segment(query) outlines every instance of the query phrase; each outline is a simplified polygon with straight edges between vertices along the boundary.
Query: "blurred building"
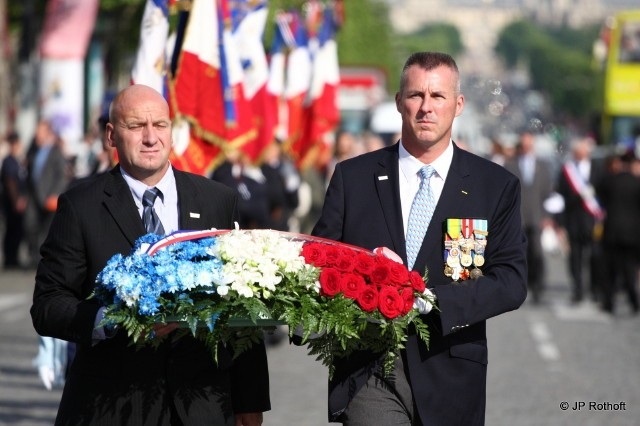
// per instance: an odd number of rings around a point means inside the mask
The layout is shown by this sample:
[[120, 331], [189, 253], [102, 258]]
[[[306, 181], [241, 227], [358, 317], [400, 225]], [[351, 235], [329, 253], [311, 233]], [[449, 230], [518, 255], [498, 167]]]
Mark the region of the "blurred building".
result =
[[513, 21], [525, 18], [549, 25], [567, 25], [571, 27], [578, 27], [589, 24], [601, 22], [610, 14], [620, 10], [639, 7], [638, 0], [387, 0], [390, 5], [390, 19], [396, 31], [403, 33], [411, 33], [430, 23], [445, 22], [455, 25], [460, 32], [463, 43], [466, 49], [465, 57], [460, 60], [462, 66], [468, 70], [475, 69], [480, 76], [495, 75], [497, 64], [493, 50], [501, 30]]

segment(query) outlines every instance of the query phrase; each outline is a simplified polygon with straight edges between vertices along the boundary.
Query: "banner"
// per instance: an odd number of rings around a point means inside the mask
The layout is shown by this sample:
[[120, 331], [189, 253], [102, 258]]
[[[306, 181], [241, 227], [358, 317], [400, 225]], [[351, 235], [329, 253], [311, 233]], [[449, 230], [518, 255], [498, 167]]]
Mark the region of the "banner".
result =
[[98, 9], [98, 0], [49, 0], [46, 9], [40, 47], [40, 55], [45, 58], [65, 59], [84, 58], [92, 32], [94, 28]]
[[40, 114], [42, 118], [50, 122], [53, 129], [63, 140], [65, 153], [73, 155], [77, 150], [84, 135], [83, 117], [84, 85], [84, 59], [59, 59], [45, 58], [41, 61], [40, 84]]
[[[172, 83], [170, 101], [172, 110], [176, 120], [183, 120], [189, 123], [190, 129], [189, 143], [197, 143], [199, 148], [203, 148], [203, 143], [212, 143], [223, 150], [239, 148], [255, 139], [256, 132], [252, 125], [252, 119], [250, 106], [244, 95], [242, 68], [238, 51], [233, 46], [232, 30], [229, 10], [227, 0], [193, 0], [191, 9], [183, 37], [177, 36], [182, 40], [180, 53]], [[203, 158], [203, 167], [199, 170], [188, 170], [206, 175], [214, 165], [216, 158]], [[183, 141], [178, 141], [179, 148], [174, 155], [188, 155], [192, 151]]]
[[333, 9], [327, 7], [321, 11], [312, 9], [315, 14], [310, 16], [307, 25], [314, 30], [314, 34], [309, 43], [309, 47], [312, 64], [312, 75], [304, 115], [304, 134], [293, 143], [292, 148], [296, 155], [299, 168], [303, 169], [315, 165], [319, 159], [324, 157], [329, 149], [328, 136], [334, 131], [340, 120], [340, 115], [337, 103], [337, 92], [340, 79], [337, 50], [337, 45], [335, 39], [336, 26]]
[[264, 50], [263, 37], [268, 13], [268, 9], [265, 1], [235, 1], [235, 8], [231, 10], [233, 25], [233, 44], [227, 48], [237, 50], [242, 68], [244, 93], [249, 103], [252, 125], [256, 132], [256, 137], [241, 147], [242, 152], [254, 163], [260, 159], [262, 153], [267, 146], [274, 142], [274, 131], [275, 125], [272, 107], [267, 89], [267, 85], [269, 78], [269, 64]]
[[140, 32], [140, 42], [135, 61], [132, 69], [131, 84], [143, 84], [152, 87], [167, 98], [168, 94], [166, 88], [166, 68], [167, 64], [166, 53], [168, 34], [169, 30], [168, 11], [168, 4], [167, 0], [147, 0], [143, 14]]

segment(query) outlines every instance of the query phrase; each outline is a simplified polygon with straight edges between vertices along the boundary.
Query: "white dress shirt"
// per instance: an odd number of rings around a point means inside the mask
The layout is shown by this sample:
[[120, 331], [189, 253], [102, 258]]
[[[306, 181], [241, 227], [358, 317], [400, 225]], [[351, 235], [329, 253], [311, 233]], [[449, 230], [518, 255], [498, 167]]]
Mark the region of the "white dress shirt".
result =
[[[399, 186], [403, 221], [405, 236], [407, 231], [409, 214], [413, 200], [419, 188], [420, 183], [419, 170], [426, 165], [414, 157], [405, 149], [401, 141], [399, 148]], [[435, 169], [436, 173], [431, 177], [430, 182], [431, 189], [435, 198], [436, 206], [440, 197], [453, 157], [453, 143], [450, 141], [446, 149], [431, 165]]]
[[[154, 208], [160, 220], [167, 235], [179, 229], [178, 206], [178, 198], [175, 177], [171, 165], [165, 174], [155, 187], [159, 189], [162, 193], [162, 197], [157, 197], [154, 203]], [[130, 189], [139, 212], [140, 217], [142, 218], [143, 210], [142, 198], [145, 191], [150, 188], [143, 183], [135, 179], [121, 168], [122, 174]]]

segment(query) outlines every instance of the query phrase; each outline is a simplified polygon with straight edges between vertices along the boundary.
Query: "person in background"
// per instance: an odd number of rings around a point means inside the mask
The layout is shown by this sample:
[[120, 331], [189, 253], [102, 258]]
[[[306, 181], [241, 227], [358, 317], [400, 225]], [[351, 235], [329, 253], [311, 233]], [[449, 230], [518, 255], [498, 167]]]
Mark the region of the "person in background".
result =
[[[386, 146], [384, 140], [380, 135], [370, 131], [363, 133], [363, 138], [364, 152], [371, 152], [382, 148]], [[398, 140], [394, 141], [395, 142]]]
[[[123, 424], [140, 425], [197, 425], [254, 426], [262, 424], [263, 412], [270, 409], [267, 358], [263, 341], [236, 357], [220, 344], [216, 362], [204, 344], [189, 335], [174, 340], [169, 336], [156, 347], [135, 348], [125, 330], [99, 326], [105, 307], [89, 297], [94, 289], [96, 277], [113, 255], [129, 255], [136, 240], [147, 233], [142, 217], [144, 193], [148, 190], [160, 191], [153, 205], [165, 234], [179, 230], [230, 229], [237, 218], [237, 197], [232, 190], [207, 178], [174, 169], [168, 160], [172, 144], [171, 122], [168, 104], [161, 94], [148, 86], [133, 85], [119, 92], [112, 102], [106, 132], [107, 143], [116, 149], [120, 163], [110, 171], [84, 180], [60, 196], [56, 213], [48, 235], [41, 249], [42, 255], [36, 274], [31, 317], [37, 334], [75, 342], [76, 353], [64, 386], [56, 420], [57, 425]], [[170, 335], [179, 325], [175, 323], [156, 325], [154, 332], [158, 337]]]
[[[428, 286], [436, 296], [437, 307], [424, 317], [430, 332], [429, 347], [411, 331], [391, 376], [384, 376], [380, 353], [356, 352], [335, 361], [335, 373], [329, 383], [329, 420], [350, 426], [427, 425], [484, 425], [487, 359], [486, 319], [519, 308], [526, 298], [526, 244], [521, 221], [519, 180], [502, 167], [458, 147], [451, 138], [453, 120], [463, 112], [464, 102], [457, 65], [450, 55], [434, 52], [419, 52], [411, 55], [403, 66], [399, 90], [395, 97], [397, 109], [402, 118], [401, 140], [393, 145], [337, 163], [327, 190], [322, 214], [311, 234], [373, 250], [382, 246], [396, 253], [409, 268], [423, 274], [428, 271]], [[452, 252], [453, 241], [460, 245], [462, 239], [478, 250], [473, 265], [460, 260], [461, 250]], [[416, 220], [416, 210], [425, 215], [423, 220]], [[428, 226], [419, 233], [413, 226]]]
[[488, 156], [488, 159], [499, 165], [504, 166], [507, 161], [515, 155], [514, 148], [513, 144], [503, 140], [496, 136], [491, 139], [491, 150]]
[[603, 284], [603, 309], [610, 314], [616, 313], [616, 294], [619, 286], [625, 291], [633, 314], [637, 315], [640, 309], [637, 289], [640, 246], [640, 177], [632, 173], [633, 165], [637, 160], [631, 150], [613, 160], [610, 166], [611, 171], [597, 186], [596, 193], [606, 213], [604, 221], [602, 241], [604, 253], [607, 279]]
[[11, 132], [6, 136], [6, 141], [9, 146], [9, 152], [2, 162], [0, 173], [0, 179], [2, 190], [2, 207], [5, 219], [5, 226], [3, 241], [3, 263], [4, 269], [12, 269], [21, 267], [19, 256], [24, 234], [23, 220], [27, 202], [26, 191], [26, 170], [23, 165], [22, 153], [23, 149], [19, 135], [15, 132]]
[[267, 180], [260, 167], [253, 164], [241, 151], [232, 148], [228, 151], [224, 162], [217, 167], [211, 175], [211, 179], [227, 186], [235, 191], [239, 198], [238, 210], [239, 212], [238, 223], [241, 229], [267, 229], [271, 227], [271, 221]]
[[95, 145], [99, 144], [100, 148], [96, 155], [96, 161], [90, 175], [93, 175], [109, 171], [117, 162], [115, 151], [113, 147], [109, 145], [105, 135], [106, 125], [109, 120], [108, 115], [103, 114], [97, 119], [96, 140]]
[[293, 163], [282, 151], [280, 143], [276, 141], [266, 148], [261, 166], [261, 170], [266, 179], [267, 193], [271, 223], [270, 228], [281, 231], [290, 231], [290, 222], [292, 219], [294, 210], [298, 207], [299, 202], [298, 193], [301, 182], [300, 176]]
[[357, 137], [353, 133], [346, 130], [341, 130], [336, 134], [333, 155], [328, 162], [325, 180], [329, 182], [336, 164], [344, 160], [355, 156], [362, 153], [361, 143]]
[[539, 303], [546, 285], [545, 280], [546, 275], [544, 257], [541, 241], [542, 229], [547, 226], [553, 226], [553, 220], [544, 208], [544, 203], [553, 193], [554, 181], [549, 163], [538, 157], [535, 151], [535, 134], [529, 130], [525, 130], [520, 133], [516, 156], [506, 161], [504, 167], [520, 179], [522, 191], [522, 202], [521, 207], [522, 223], [527, 239], [528, 284], [534, 303]]
[[594, 143], [593, 139], [586, 137], [574, 139], [571, 145], [571, 158], [564, 163], [559, 174], [556, 191], [564, 198], [564, 209], [558, 216], [559, 225], [564, 228], [568, 239], [568, 259], [572, 288], [571, 302], [577, 303], [582, 301], [586, 290], [585, 283], [589, 279], [588, 289], [592, 300], [599, 300], [601, 287], [604, 277], [601, 270], [603, 261], [599, 241], [604, 213], [603, 209], [595, 194], [595, 187], [604, 175], [604, 166], [592, 160], [591, 155]]
[[25, 226], [29, 249], [31, 266], [37, 265], [40, 256], [39, 250], [47, 234], [55, 212], [59, 195], [64, 191], [71, 179], [67, 160], [64, 155], [60, 140], [49, 122], [42, 119], [37, 125], [34, 138], [27, 153], [27, 164], [28, 178], [27, 182], [28, 194], [28, 201], [25, 216]]

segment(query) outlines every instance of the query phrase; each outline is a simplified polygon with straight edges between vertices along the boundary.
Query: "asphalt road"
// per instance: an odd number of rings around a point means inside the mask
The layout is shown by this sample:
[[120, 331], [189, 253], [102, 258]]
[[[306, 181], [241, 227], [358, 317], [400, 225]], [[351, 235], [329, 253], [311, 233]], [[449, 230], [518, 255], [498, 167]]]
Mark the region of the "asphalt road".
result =
[[[569, 291], [563, 257], [557, 255], [549, 258], [548, 284], [542, 305], [537, 306], [527, 302], [518, 310], [488, 321], [489, 356], [486, 424], [501, 426], [583, 425], [588, 426], [640, 426], [640, 317], [632, 317], [626, 301], [620, 294], [617, 313], [614, 317], [602, 314], [592, 302], [573, 307], [568, 304]], [[37, 336], [33, 330], [28, 312], [33, 285], [33, 271], [1, 271], [0, 276], [0, 425], [16, 425], [35, 426], [53, 424], [61, 389], [47, 391], [42, 385], [32, 364], [37, 351]], [[295, 425], [302, 426], [326, 426], [326, 372], [324, 367], [307, 355], [305, 349], [281, 343], [268, 346], [273, 410], [265, 414], [265, 426]]]

